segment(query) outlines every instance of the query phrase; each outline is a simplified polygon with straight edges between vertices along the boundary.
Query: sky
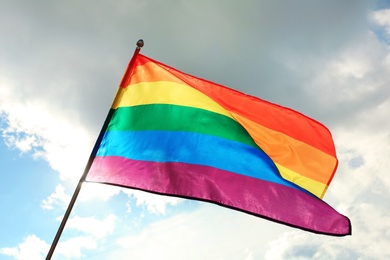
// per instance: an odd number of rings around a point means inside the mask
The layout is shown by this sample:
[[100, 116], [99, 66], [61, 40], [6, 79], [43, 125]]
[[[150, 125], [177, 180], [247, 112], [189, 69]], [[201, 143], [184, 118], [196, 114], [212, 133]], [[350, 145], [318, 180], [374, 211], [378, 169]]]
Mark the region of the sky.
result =
[[84, 183], [79, 196], [52, 259], [333, 259], [390, 259], [390, 220], [390, 1], [320, 0], [193, 1], [171, 0], [86, 1], [0, 0], [0, 252], [0, 259], [44, 259], [54, 238], [63, 215], [80, 177], [138, 39], [144, 39], [143, 54], [180, 70], [299, 111], [325, 124], [333, 134], [339, 161], [338, 170], [323, 200], [352, 221], [352, 236], [334, 237], [310, 233], [208, 203], [162, 196], [100, 184]]

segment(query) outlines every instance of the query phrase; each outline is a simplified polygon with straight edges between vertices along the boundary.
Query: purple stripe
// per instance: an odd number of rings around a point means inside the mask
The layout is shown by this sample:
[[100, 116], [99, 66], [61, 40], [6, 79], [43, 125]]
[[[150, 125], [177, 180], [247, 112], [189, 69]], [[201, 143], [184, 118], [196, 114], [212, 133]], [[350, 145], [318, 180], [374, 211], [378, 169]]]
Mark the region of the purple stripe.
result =
[[340, 236], [351, 234], [349, 219], [336, 211], [323, 201], [316, 197], [286, 186], [210, 167], [175, 162], [169, 163], [138, 161], [113, 156], [111, 157], [96, 157], [88, 174], [86, 181], [104, 183], [128, 187], [163, 194], [208, 201], [239, 210], [285, 224], [318, 233]]

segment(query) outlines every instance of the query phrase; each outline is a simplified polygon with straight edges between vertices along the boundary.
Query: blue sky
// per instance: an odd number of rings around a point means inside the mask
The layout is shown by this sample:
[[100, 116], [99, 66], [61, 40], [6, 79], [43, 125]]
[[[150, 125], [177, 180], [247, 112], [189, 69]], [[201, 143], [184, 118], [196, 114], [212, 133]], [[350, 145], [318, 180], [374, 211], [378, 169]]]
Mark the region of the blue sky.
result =
[[133, 53], [138, 38], [145, 39], [143, 54], [186, 72], [297, 110], [327, 125], [333, 134], [339, 161], [339, 168], [324, 200], [352, 220], [353, 236], [337, 238], [313, 234], [210, 204], [156, 195], [104, 185], [85, 183], [54, 255], [54, 259], [356, 259], [389, 259], [390, 202], [390, 120], [390, 1], [293, 1], [282, 0], [242, 1], [137, 1], [58, 2], [15, 0], [0, 0], [0, 175], [0, 206], [0, 259], [43, 259], [47, 253], [68, 203], [83, 170], [127, 64]]

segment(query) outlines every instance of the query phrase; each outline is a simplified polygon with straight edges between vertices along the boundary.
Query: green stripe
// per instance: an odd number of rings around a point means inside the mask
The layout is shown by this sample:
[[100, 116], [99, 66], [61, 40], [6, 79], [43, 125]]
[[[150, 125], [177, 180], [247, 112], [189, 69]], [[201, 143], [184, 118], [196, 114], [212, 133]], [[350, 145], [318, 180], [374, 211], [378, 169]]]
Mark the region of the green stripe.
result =
[[237, 122], [231, 118], [222, 115], [198, 108], [165, 104], [154, 104], [150, 105], [143, 105], [127, 107], [121, 107], [115, 110], [107, 131], [129, 131], [152, 130], [179, 131], [188, 132], [192, 132], [211, 135], [235, 141], [257, 147], [257, 146], [244, 128]]

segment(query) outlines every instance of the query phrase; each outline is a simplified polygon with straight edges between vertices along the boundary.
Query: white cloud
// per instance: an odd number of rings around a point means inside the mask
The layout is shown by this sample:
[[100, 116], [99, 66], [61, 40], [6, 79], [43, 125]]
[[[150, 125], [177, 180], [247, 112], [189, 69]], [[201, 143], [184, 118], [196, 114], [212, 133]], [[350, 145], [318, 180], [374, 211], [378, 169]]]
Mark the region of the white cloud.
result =
[[39, 260], [43, 259], [46, 255], [49, 249], [50, 245], [48, 244], [44, 241], [34, 235], [30, 235], [25, 238], [23, 242], [16, 247], [10, 248], [1, 248], [0, 250], [0, 254], [1, 254], [14, 257], [14, 259], [21, 260]]
[[388, 259], [390, 254], [387, 249], [390, 242], [390, 225], [387, 219], [390, 212], [390, 207], [387, 202], [390, 200], [390, 196], [381, 194], [376, 195], [377, 201], [373, 198], [373, 194], [370, 189], [362, 188], [357, 185], [355, 189], [361, 189], [367, 197], [367, 202], [361, 202], [359, 199], [345, 205], [345, 211], [352, 222], [352, 236], [342, 237], [327, 237], [308, 233], [286, 232], [277, 239], [268, 244], [268, 249], [265, 255], [265, 259], [342, 259]]
[[[390, 225], [386, 220], [389, 213], [390, 207], [384, 204], [376, 205], [371, 203], [360, 203], [349, 206], [348, 214], [352, 221], [353, 232], [351, 236], [339, 238], [340, 237], [326, 237], [307, 233], [287, 232], [269, 244], [265, 259], [279, 260], [280, 259], [374, 259], [388, 259], [390, 254], [387, 249], [390, 241], [390, 235], [389, 231]], [[390, 199], [388, 196], [387, 201]]]
[[97, 243], [95, 239], [89, 236], [75, 236], [77, 237], [68, 238], [70, 239], [58, 243], [58, 244], [53, 255], [54, 259], [64, 259], [63, 257], [65, 257], [65, 259], [71, 259], [81, 258], [82, 256], [81, 250], [83, 249], [87, 249], [91, 250], [97, 248]]
[[57, 246], [53, 255], [58, 257], [58, 259], [69, 258], [73, 259], [76, 258], [83, 258], [83, 253], [86, 250], [94, 250], [95, 254], [101, 246], [104, 249], [107, 242], [107, 237], [114, 231], [117, 218], [114, 214], [110, 214], [102, 219], [98, 219], [95, 217], [82, 217], [76, 216], [69, 219], [66, 225], [66, 232], [76, 231], [78, 235], [68, 236], [64, 235], [69, 238], [60, 241]]
[[[165, 214], [167, 206], [170, 205], [174, 206], [178, 204], [184, 200], [176, 197], [155, 195], [155, 194], [137, 190], [127, 189], [123, 189], [123, 192], [127, 194], [131, 198], [133, 195], [136, 200], [136, 205], [139, 206], [146, 205], [147, 209], [149, 213], [158, 214]], [[131, 210], [130, 205], [126, 205], [128, 206], [128, 211], [131, 212]]]
[[[100, 220], [95, 217], [82, 217], [76, 216], [68, 220], [66, 225], [67, 231], [74, 230], [82, 233], [82, 235], [77, 235], [66, 239], [63, 235], [57, 246], [53, 255], [53, 259], [70, 259], [81, 258], [83, 255], [81, 250], [96, 250], [99, 244], [106, 242], [107, 236], [111, 234], [114, 230], [117, 218], [115, 215], [110, 214]], [[50, 245], [43, 240], [34, 235], [28, 235], [22, 243], [15, 247], [0, 248], [0, 254], [11, 256], [19, 260], [36, 260], [44, 259], [48, 252], [50, 247]]]
[[66, 227], [69, 229], [73, 229], [84, 233], [97, 239], [101, 239], [112, 233], [115, 227], [115, 223], [117, 218], [114, 214], [110, 214], [104, 218], [105, 219], [100, 220], [95, 217], [82, 217], [76, 216], [68, 220]]
[[56, 191], [49, 195], [49, 197], [43, 200], [41, 206], [42, 208], [47, 209], [53, 209], [53, 205], [59, 205], [63, 207], [64, 208], [66, 208], [70, 201], [70, 197], [71, 198], [68, 194], [65, 193], [65, 187], [60, 184], [58, 184], [55, 189], [55, 190]]
[[[356, 130], [351, 129], [350, 131], [337, 132], [337, 137], [340, 165], [333, 186], [335, 186], [334, 195], [344, 202], [348, 202], [352, 203], [357, 199], [361, 200], [370, 195], [363, 192], [381, 192], [384, 198], [390, 196], [390, 177], [387, 173], [387, 170], [390, 165], [388, 158], [390, 157], [390, 132], [378, 129], [375, 135], [368, 133], [361, 129], [365, 127], [357, 126]], [[361, 164], [357, 167], [352, 167], [353, 163], [356, 158], [360, 158]], [[378, 183], [388, 188], [383, 190]]]
[[108, 259], [121, 259], [125, 258], [138, 259], [189, 259], [187, 260], [196, 259], [261, 259], [268, 240], [277, 238], [277, 234], [283, 230], [289, 229], [289, 227], [274, 223], [242, 213], [211, 204], [202, 203], [199, 209], [192, 212], [177, 214], [171, 218], [156, 222], [148, 226], [139, 233], [127, 235], [118, 239], [117, 244], [121, 247], [106, 255]]
[[98, 199], [100, 200], [107, 201], [114, 196], [118, 194], [119, 194], [122, 189], [118, 187], [110, 185], [93, 183], [89, 183], [85, 182], [82, 186], [78, 199], [78, 201], [85, 202], [94, 199]]
[[383, 27], [387, 35], [387, 37], [390, 37], [390, 9], [381, 9], [383, 10], [379, 10], [372, 12], [371, 17], [374, 22]]
[[[4, 93], [8, 95], [2, 98], [8, 103], [0, 103], [0, 114], [6, 125], [4, 127], [1, 134], [4, 140], [9, 147], [18, 149], [23, 152], [31, 152], [33, 157], [39, 157], [48, 161], [52, 169], [58, 171], [63, 180], [70, 179], [75, 182], [80, 176], [88, 158], [91, 147], [91, 140], [89, 134], [84, 128], [49, 105], [46, 100], [41, 100], [36, 98], [32, 98], [25, 100], [10, 91]], [[4, 85], [0, 87], [10, 89], [17, 86]]]
[[[343, 113], [347, 112], [354, 113], [349, 116], [353, 117], [363, 108], [376, 104], [372, 100], [381, 100], [377, 93], [383, 93], [382, 100], [387, 94], [387, 87], [390, 82], [390, 78], [386, 75], [389, 73], [390, 69], [385, 60], [389, 55], [389, 47], [383, 43], [379, 42], [375, 35], [368, 33], [361, 37], [356, 44], [347, 46], [338, 53], [334, 53], [329, 59], [324, 60], [320, 63], [309, 64], [303, 68], [295, 68], [297, 75], [301, 74], [306, 75], [305, 89], [312, 99], [317, 100], [320, 108], [326, 111], [333, 111], [338, 108]], [[356, 107], [356, 111], [347, 111], [348, 107]], [[341, 116], [346, 117], [342, 113]]]

